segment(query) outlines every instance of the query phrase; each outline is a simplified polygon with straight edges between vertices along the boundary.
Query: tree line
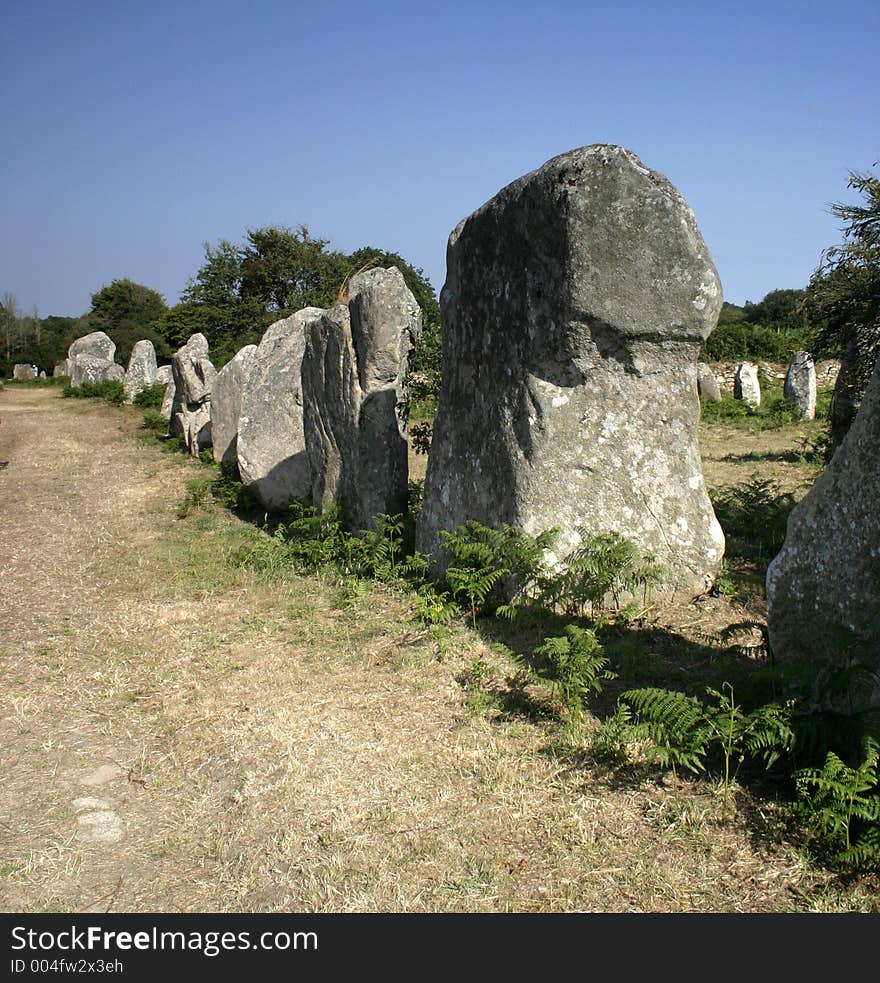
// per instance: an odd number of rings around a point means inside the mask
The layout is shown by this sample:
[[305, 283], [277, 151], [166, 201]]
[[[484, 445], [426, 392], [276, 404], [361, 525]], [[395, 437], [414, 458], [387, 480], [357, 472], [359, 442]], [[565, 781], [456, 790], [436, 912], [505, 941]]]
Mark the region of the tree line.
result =
[[268, 325], [306, 306], [329, 307], [342, 298], [348, 280], [357, 272], [375, 266], [397, 266], [422, 309], [423, 339], [413, 363], [414, 370], [439, 376], [440, 340], [440, 312], [435, 290], [422, 271], [396, 253], [367, 245], [349, 254], [329, 248], [329, 241], [314, 237], [306, 227], [269, 226], [248, 230], [240, 244], [224, 239], [214, 245], [204, 243], [204, 263], [187, 281], [179, 303], [170, 307], [159, 292], [129, 279], [117, 279], [92, 294], [90, 309], [79, 317], [39, 317], [37, 310], [24, 314], [13, 292], [5, 293], [0, 304], [0, 375], [10, 376], [15, 363], [31, 363], [51, 374], [55, 365], [64, 359], [71, 341], [93, 331], [105, 331], [117, 345], [117, 360], [126, 365], [134, 344], [144, 338], [153, 342], [160, 360], [166, 360], [196, 332], [207, 337], [215, 366], [222, 367], [243, 345], [258, 343]]

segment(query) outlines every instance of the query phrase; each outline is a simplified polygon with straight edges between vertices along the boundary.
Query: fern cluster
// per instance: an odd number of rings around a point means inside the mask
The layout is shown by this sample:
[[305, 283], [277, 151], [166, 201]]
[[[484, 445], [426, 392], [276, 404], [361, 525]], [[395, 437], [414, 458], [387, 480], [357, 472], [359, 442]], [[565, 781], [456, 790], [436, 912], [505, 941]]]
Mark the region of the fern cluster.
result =
[[559, 610], [570, 616], [583, 617], [612, 604], [619, 613], [623, 599], [641, 594], [643, 603], [647, 605], [651, 589], [662, 581], [663, 570], [652, 555], [643, 555], [635, 543], [616, 532], [593, 533], [581, 527], [578, 531], [582, 542], [562, 560], [561, 569], [544, 576], [539, 584], [544, 605]]

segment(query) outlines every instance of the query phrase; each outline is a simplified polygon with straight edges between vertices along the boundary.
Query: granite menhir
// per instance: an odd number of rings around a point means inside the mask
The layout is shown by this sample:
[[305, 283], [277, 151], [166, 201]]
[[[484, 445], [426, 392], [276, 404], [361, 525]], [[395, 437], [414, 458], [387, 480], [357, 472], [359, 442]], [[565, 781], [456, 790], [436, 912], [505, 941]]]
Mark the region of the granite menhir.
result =
[[714, 328], [723, 302], [719, 277], [690, 207], [665, 177], [645, 166], [634, 153], [619, 146], [593, 145], [562, 154], [509, 185], [455, 228], [448, 241], [446, 282], [441, 293], [443, 333], [443, 378], [418, 529], [418, 549], [432, 555], [435, 570], [445, 566], [440, 534], [472, 519], [497, 527], [504, 521], [534, 534], [554, 526], [560, 529], [558, 559], [580, 542], [579, 530], [620, 533], [655, 555], [665, 569], [663, 588], [698, 595], [710, 586], [721, 565], [725, 542], [705, 488], [698, 448], [697, 355], [701, 343]]

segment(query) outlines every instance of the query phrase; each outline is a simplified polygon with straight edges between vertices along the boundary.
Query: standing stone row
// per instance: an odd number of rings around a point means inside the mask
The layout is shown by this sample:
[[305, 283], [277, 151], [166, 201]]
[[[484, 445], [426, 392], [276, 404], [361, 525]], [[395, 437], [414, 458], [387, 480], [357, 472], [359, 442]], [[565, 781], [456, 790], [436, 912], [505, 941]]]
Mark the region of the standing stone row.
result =
[[421, 311], [398, 268], [368, 270], [353, 277], [348, 286], [348, 300], [327, 310], [309, 307], [269, 326], [259, 345], [243, 348], [214, 379], [211, 412], [215, 461], [236, 462], [240, 475], [266, 509], [281, 509], [295, 500], [310, 502], [320, 509], [337, 504], [349, 529], [369, 528], [375, 515], [405, 512], [408, 490], [406, 403], [405, 381], [409, 356], [421, 333]]

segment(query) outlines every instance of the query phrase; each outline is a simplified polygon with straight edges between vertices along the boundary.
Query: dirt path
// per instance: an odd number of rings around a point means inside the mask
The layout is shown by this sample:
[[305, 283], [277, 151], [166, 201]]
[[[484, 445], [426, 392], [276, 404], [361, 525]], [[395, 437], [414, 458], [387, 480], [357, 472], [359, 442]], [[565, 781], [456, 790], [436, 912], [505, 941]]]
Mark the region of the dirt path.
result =
[[330, 576], [264, 581], [237, 568], [229, 557], [260, 534], [218, 509], [177, 517], [186, 479], [204, 473], [199, 465], [133, 440], [141, 416], [136, 411], [59, 398], [58, 391], [7, 387], [0, 398], [0, 554], [0, 764], [4, 795], [0, 810], [0, 909], [16, 911], [692, 911], [780, 911], [799, 907], [818, 880], [788, 846], [758, 832], [746, 798], [734, 820], [718, 824], [718, 791], [696, 783], [675, 792], [652, 778], [612, 787], [560, 744], [557, 726], [538, 714], [507, 717], [472, 711], [460, 678], [475, 659], [501, 668], [504, 657], [463, 626], [432, 633], [413, 620], [411, 599]]

